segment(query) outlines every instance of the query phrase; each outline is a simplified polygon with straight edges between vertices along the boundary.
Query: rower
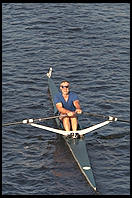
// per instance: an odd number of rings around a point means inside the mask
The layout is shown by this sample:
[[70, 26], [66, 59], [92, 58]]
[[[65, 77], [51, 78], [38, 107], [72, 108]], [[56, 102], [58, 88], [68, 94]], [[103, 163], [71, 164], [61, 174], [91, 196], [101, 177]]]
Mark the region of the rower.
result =
[[60, 91], [54, 98], [54, 102], [56, 105], [56, 107], [60, 114], [60, 119], [63, 123], [63, 126], [66, 131], [71, 131], [69, 130], [77, 131], [78, 122], [76, 113], [77, 114], [81, 114], [82, 112], [79, 101], [79, 99], [76, 93], [70, 91], [70, 82], [68, 81], [62, 81], [60, 84]]

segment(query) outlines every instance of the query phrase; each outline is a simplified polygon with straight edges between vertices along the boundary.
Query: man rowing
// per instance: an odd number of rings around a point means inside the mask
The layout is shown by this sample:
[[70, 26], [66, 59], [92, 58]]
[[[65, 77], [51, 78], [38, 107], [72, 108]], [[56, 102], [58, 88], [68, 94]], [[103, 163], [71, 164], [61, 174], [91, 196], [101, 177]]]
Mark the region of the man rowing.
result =
[[60, 92], [54, 97], [54, 101], [56, 105], [56, 107], [60, 114], [60, 119], [62, 120], [64, 128], [66, 131], [70, 131], [71, 130], [75, 131], [77, 130], [78, 122], [76, 114], [81, 114], [82, 112], [79, 101], [79, 99], [76, 93], [72, 92], [71, 92], [69, 87], [70, 85], [69, 81], [62, 81], [60, 84]]

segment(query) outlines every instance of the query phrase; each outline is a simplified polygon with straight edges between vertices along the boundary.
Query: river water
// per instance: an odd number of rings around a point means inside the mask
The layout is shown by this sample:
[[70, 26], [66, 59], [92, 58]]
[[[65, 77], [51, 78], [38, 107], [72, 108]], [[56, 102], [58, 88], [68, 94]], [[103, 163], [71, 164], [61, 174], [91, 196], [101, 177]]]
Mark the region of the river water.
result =
[[[53, 79], [58, 87], [61, 80], [66, 79], [71, 82], [71, 90], [78, 94], [83, 111], [105, 115], [111, 115], [126, 120], [130, 120], [130, 5], [126, 3], [2, 3], [2, 123], [7, 123], [21, 121], [27, 118], [35, 118], [48, 117], [53, 115], [53, 109], [48, 91], [48, 87], [46, 74], [51, 66], [53, 69]], [[2, 128], [2, 195], [91, 195], [95, 194], [81, 173], [68, 148], [62, 138], [53, 133], [39, 129], [26, 125], [19, 124]], [[130, 195], [130, 124], [118, 121], [85, 135], [87, 149], [97, 187], [98, 194], [105, 195]], [[86, 116], [81, 115], [81, 118], [84, 128], [102, 121], [101, 118]], [[56, 128], [56, 124], [54, 120], [48, 120], [42, 124]]]

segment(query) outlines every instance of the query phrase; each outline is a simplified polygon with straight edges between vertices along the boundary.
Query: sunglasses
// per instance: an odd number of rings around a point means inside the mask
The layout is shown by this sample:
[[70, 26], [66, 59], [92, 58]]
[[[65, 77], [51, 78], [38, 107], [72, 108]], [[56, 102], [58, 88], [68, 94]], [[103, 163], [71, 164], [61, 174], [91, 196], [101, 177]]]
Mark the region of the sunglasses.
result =
[[63, 88], [69, 88], [69, 84], [68, 86], [60, 86]]

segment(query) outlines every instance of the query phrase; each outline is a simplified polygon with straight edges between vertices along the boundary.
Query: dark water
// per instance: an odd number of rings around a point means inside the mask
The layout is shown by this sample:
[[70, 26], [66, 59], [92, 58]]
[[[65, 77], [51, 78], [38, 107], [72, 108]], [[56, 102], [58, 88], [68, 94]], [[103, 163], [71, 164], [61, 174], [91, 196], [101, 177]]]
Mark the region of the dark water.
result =
[[[3, 123], [20, 121], [26, 118], [32, 118], [47, 117], [53, 115], [53, 110], [48, 93], [48, 88], [46, 74], [49, 68], [53, 66], [53, 78], [57, 85], [62, 79], [68, 79], [71, 83], [71, 87], [79, 96], [83, 110], [94, 113], [100, 113], [104, 115], [112, 115], [124, 119], [129, 120], [130, 116], [130, 45], [130, 5], [126, 3], [56, 3], [2, 3], [2, 56], [3, 60], [2, 73], [2, 109]], [[42, 195], [85, 194], [90, 195], [95, 194], [81, 173], [65, 143], [62, 139], [55, 134], [25, 125], [2, 127], [2, 195]], [[87, 149], [91, 163], [97, 187], [99, 193], [103, 195], [130, 195], [130, 131], [128, 123], [114, 122], [85, 136]], [[84, 127], [103, 121], [94, 117], [82, 117], [82, 122]], [[43, 123], [48, 126], [56, 127], [54, 120]]]

